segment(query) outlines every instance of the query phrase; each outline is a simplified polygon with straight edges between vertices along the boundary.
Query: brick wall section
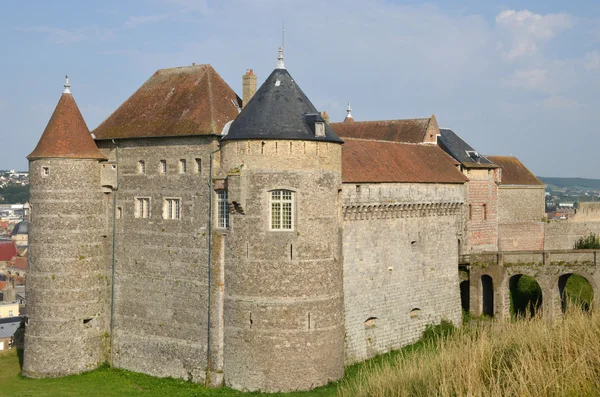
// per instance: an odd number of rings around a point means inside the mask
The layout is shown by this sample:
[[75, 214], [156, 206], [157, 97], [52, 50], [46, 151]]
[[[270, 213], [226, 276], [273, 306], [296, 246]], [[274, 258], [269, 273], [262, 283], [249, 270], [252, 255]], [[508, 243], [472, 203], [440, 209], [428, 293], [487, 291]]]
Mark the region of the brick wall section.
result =
[[[117, 239], [115, 273], [114, 363], [117, 367], [163, 377], [169, 376], [199, 382], [204, 380], [206, 367], [208, 208], [209, 153], [216, 148], [216, 141], [209, 137], [121, 140], [119, 144], [119, 185], [117, 206], [122, 208], [122, 219], [117, 219]], [[181, 198], [181, 220], [163, 219], [163, 204], [165, 196]], [[150, 217], [146, 219], [135, 217], [135, 197], [150, 197]], [[111, 160], [115, 160], [116, 152], [112, 143], [101, 140], [101, 150]], [[186, 159], [187, 169], [185, 175], [179, 172], [179, 159]], [[159, 160], [167, 160], [167, 174], [159, 173]], [[138, 171], [138, 160], [145, 160], [146, 172], [142, 175]], [[203, 166], [200, 173], [195, 172], [195, 158], [200, 158]]]
[[465, 239], [463, 243], [463, 254], [474, 252], [493, 251], [497, 250], [498, 234], [498, 220], [497, 215], [498, 193], [498, 188], [496, 183], [494, 170], [490, 169], [466, 169], [462, 172], [470, 179], [466, 184], [467, 196], [467, 204], [464, 208], [466, 233], [464, 233]]
[[464, 185], [420, 184], [343, 184], [344, 224], [343, 246], [344, 266], [344, 300], [346, 331], [346, 363], [350, 364], [413, 342], [419, 338], [426, 324], [439, 323], [443, 318], [459, 324], [461, 315], [457, 265], [458, 257], [457, 233], [465, 197]]
[[545, 200], [545, 193], [544, 186], [506, 185], [501, 185], [498, 190], [498, 229], [499, 237], [498, 250], [503, 251], [538, 250], [544, 249]]

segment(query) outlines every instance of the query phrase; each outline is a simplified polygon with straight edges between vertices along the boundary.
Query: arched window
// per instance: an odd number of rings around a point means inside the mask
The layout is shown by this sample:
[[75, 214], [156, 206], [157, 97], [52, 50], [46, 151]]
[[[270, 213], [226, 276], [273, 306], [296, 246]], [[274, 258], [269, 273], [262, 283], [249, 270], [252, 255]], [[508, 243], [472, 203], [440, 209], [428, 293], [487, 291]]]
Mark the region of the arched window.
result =
[[293, 219], [294, 219], [293, 207], [294, 192], [287, 190], [275, 190], [270, 192], [270, 226], [271, 230], [293, 230], [294, 223]]

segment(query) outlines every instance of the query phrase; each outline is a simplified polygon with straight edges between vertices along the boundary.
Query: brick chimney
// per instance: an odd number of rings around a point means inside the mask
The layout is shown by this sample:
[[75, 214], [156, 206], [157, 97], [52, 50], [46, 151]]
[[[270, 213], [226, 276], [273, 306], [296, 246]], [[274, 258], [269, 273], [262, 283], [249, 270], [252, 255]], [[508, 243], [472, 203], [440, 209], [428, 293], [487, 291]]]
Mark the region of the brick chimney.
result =
[[253, 73], [253, 69], [249, 69], [242, 77], [243, 101], [243, 108], [249, 102], [255, 93], [257, 89], [257, 76]]
[[330, 119], [329, 116], [326, 111], [324, 111], [323, 110], [322, 117], [328, 125], [330, 123]]

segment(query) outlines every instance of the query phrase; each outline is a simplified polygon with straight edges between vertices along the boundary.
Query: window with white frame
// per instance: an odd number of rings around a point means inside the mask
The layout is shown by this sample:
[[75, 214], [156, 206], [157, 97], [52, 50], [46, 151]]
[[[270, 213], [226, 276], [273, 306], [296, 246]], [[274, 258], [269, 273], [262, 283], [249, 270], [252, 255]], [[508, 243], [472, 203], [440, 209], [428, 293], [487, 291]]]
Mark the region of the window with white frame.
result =
[[135, 217], [138, 218], [149, 218], [150, 216], [150, 198], [144, 197], [136, 197], [135, 200]]
[[186, 173], [187, 171], [187, 164], [185, 159], [180, 159], [179, 162], [179, 172], [182, 173]]
[[139, 160], [138, 165], [138, 173], [141, 174], [145, 174], [146, 170], [145, 160]]
[[219, 228], [229, 228], [229, 217], [228, 194], [227, 190], [216, 190], [217, 198], [217, 221], [218, 219], [217, 226]]
[[270, 226], [271, 230], [293, 230], [293, 204], [294, 192], [287, 190], [275, 190], [270, 192]]
[[167, 164], [166, 160], [160, 160], [159, 165], [159, 173], [164, 174], [167, 172]]
[[177, 198], [165, 198], [163, 205], [163, 219], [170, 219], [177, 220], [181, 219], [181, 199]]

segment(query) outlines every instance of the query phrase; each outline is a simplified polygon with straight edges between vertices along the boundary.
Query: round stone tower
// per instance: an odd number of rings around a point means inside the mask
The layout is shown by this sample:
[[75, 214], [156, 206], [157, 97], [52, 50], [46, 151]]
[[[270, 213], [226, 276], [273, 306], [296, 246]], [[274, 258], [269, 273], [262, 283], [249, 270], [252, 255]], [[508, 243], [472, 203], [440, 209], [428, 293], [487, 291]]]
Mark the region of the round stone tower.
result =
[[221, 169], [227, 173], [228, 200], [231, 211], [225, 246], [224, 357], [224, 378], [227, 385], [240, 390], [286, 391], [310, 389], [341, 378], [344, 370], [343, 271], [341, 257], [341, 142], [283, 66], [283, 57], [280, 49], [280, 62], [232, 124], [228, 133], [221, 141]]
[[101, 169], [99, 161], [106, 159], [97, 147], [70, 92], [68, 79], [64, 91], [48, 124], [34, 151], [29, 156], [31, 221], [29, 227], [29, 244], [27, 282], [26, 287], [28, 324], [26, 328], [23, 375], [31, 377], [51, 377], [77, 373], [92, 369], [106, 361], [107, 345], [107, 323], [106, 308], [107, 286], [105, 248], [107, 222], [100, 178]]

